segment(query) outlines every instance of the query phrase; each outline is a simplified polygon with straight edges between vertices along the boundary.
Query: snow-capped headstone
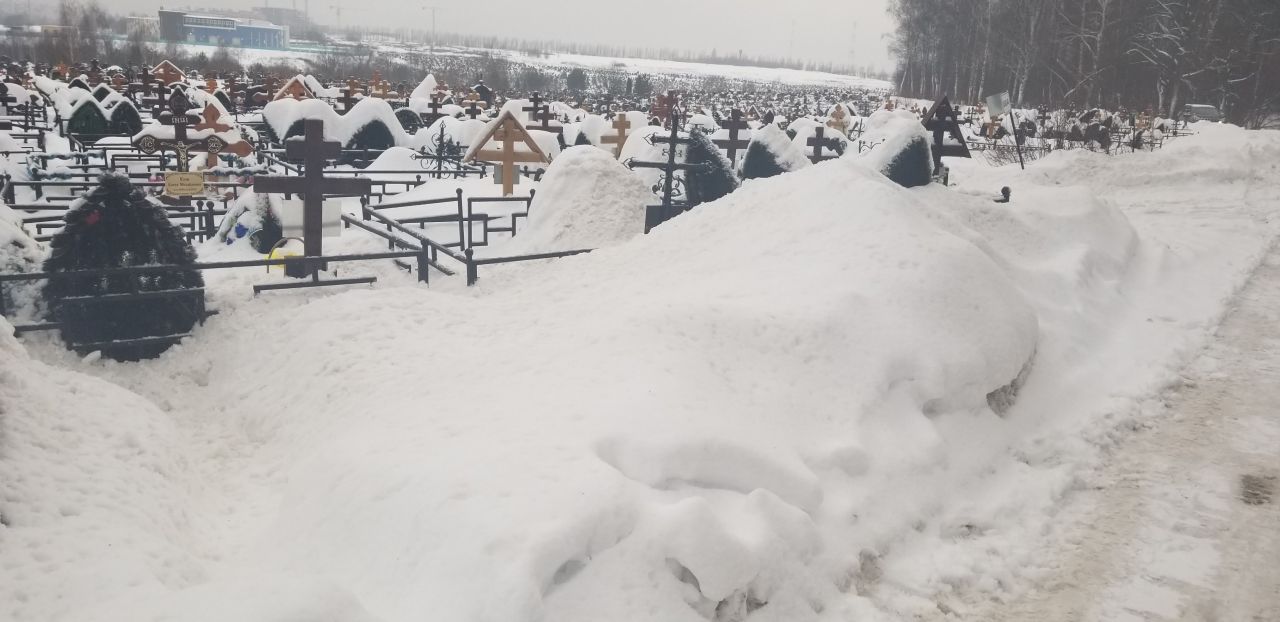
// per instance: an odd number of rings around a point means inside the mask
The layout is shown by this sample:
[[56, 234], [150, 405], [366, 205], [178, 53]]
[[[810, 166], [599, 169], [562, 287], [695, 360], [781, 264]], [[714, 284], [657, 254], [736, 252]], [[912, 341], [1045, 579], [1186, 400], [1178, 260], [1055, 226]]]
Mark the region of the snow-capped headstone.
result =
[[811, 162], [781, 129], [770, 123], [755, 131], [741, 163], [740, 174], [743, 179], [754, 179], [770, 177], [810, 166]]
[[548, 167], [530, 207], [528, 221], [515, 238], [501, 247], [503, 254], [545, 252], [597, 248], [623, 242], [644, 232], [646, 205], [652, 201], [652, 195], [646, 185], [607, 152], [591, 146], [575, 146], [566, 150]]

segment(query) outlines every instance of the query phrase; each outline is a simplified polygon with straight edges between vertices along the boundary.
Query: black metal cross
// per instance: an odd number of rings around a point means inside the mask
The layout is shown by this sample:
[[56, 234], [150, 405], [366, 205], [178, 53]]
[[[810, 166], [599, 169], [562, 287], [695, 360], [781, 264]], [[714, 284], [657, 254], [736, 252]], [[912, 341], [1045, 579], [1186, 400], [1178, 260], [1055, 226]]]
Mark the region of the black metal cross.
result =
[[751, 142], [740, 137], [740, 131], [750, 127], [748, 123], [744, 120], [742, 111], [737, 108], [733, 108], [729, 118], [720, 122], [720, 127], [727, 130], [729, 134], [728, 139], [718, 139], [713, 141], [718, 147], [725, 148], [730, 161], [736, 163], [736, 156], [739, 150], [747, 148]]
[[424, 124], [428, 127], [441, 117], [446, 116], [441, 111], [443, 106], [440, 95], [435, 92], [432, 96], [428, 105], [429, 112], [420, 114]]
[[815, 163], [839, 157], [834, 155], [830, 156], [823, 155], [822, 150], [825, 148], [829, 148], [835, 139], [824, 137], [826, 127], [822, 126], [816, 126], [814, 136], [808, 139], [807, 143], [813, 150], [813, 154], [810, 159]]
[[531, 106], [522, 107], [523, 111], [531, 113], [531, 120], [540, 125], [534, 126], [538, 129], [545, 131], [558, 133], [563, 132], [563, 126], [550, 126], [552, 118], [549, 104], [544, 104], [540, 93], [534, 92], [530, 98]]
[[336, 159], [341, 153], [341, 143], [324, 140], [324, 125], [321, 119], [307, 119], [304, 123], [305, 132], [303, 137], [295, 137], [286, 141], [286, 158], [290, 160], [303, 160], [305, 173], [301, 176], [264, 176], [255, 178], [253, 187], [256, 193], [272, 193], [301, 194], [304, 200], [304, 210], [303, 223], [305, 256], [322, 257], [323, 213], [323, 201], [326, 194], [361, 195], [369, 193], [371, 182], [366, 178], [347, 178], [325, 177], [323, 169], [328, 159]]
[[[690, 138], [680, 136], [679, 110], [674, 108], [670, 110], [671, 123], [669, 136], [654, 135], [646, 139], [651, 144], [666, 144], [666, 162], [637, 161], [631, 158], [625, 164], [630, 168], [650, 168], [662, 171], [661, 189], [662, 207], [685, 207], [686, 201], [677, 201], [675, 197], [685, 195], [676, 176], [677, 172], [703, 168], [704, 164], [691, 164], [678, 162], [678, 147], [690, 143]], [[653, 190], [658, 192], [658, 185]]]
[[480, 100], [468, 100], [468, 105], [465, 110], [465, 113], [473, 120], [479, 117], [483, 112]]

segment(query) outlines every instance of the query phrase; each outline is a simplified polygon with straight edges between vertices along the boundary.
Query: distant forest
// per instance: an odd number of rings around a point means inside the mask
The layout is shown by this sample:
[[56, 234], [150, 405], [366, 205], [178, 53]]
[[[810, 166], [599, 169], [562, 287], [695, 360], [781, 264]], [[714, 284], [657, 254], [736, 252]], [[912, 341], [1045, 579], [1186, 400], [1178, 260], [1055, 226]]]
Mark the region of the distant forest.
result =
[[985, 95], [1008, 90], [1016, 103], [1026, 105], [1146, 109], [1172, 117], [1186, 104], [1212, 104], [1223, 110], [1233, 122], [1257, 127], [1280, 112], [1280, 0], [891, 0], [890, 12], [899, 22], [892, 50], [900, 61], [894, 80], [899, 93], [925, 98], [946, 94], [965, 102], [975, 102]]

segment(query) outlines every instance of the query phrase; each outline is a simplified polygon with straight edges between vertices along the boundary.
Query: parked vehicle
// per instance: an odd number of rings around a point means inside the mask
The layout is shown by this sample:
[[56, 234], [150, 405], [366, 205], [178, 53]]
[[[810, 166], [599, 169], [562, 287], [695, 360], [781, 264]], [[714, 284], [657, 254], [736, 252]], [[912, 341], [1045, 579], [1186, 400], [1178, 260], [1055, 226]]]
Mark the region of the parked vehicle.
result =
[[1183, 107], [1182, 117], [1187, 122], [1207, 121], [1216, 123], [1224, 121], [1224, 116], [1215, 106], [1200, 104], [1189, 104]]

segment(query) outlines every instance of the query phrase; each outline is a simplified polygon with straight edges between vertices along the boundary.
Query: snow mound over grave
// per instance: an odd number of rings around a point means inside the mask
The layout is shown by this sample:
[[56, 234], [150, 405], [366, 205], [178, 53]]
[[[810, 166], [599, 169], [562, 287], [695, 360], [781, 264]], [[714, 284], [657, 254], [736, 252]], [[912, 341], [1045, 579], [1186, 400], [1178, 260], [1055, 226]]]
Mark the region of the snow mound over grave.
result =
[[[155, 363], [121, 369], [200, 378], [160, 392], [180, 396], [191, 417], [215, 428], [199, 442], [143, 439], [145, 448], [188, 447], [235, 496], [249, 483], [267, 494], [236, 537], [217, 539], [219, 565], [203, 564], [188, 582], [118, 590], [116, 601], [84, 611], [204, 609], [221, 593], [243, 618], [242, 585], [205, 576], [259, 574], [301, 593], [323, 581], [356, 598], [376, 618], [395, 622], [423, 617], [511, 622], [657, 619], [694, 622], [762, 606], [757, 618], [802, 621], [853, 613], [838, 580], [856, 569], [859, 551], [888, 528], [849, 524], [848, 515], [873, 511], [848, 489], [946, 461], [946, 446], [931, 418], [943, 412], [986, 413], [986, 395], [1017, 377], [1037, 347], [1037, 316], [992, 250], [962, 235], [913, 195], [845, 159], [758, 182], [663, 225], [655, 233], [569, 260], [513, 267], [523, 278], [507, 282], [497, 267], [482, 273], [480, 296], [451, 296], [417, 287], [345, 291], [292, 306], [273, 299], [232, 302], [198, 334], [200, 348], [180, 346]], [[605, 154], [583, 147], [566, 151], [556, 166], [605, 169]], [[405, 382], [405, 362], [429, 361], [431, 380]], [[920, 518], [910, 507], [881, 512], [897, 527]], [[182, 507], [183, 499], [157, 493], [155, 506]], [[381, 323], [432, 330], [363, 330]], [[133, 523], [129, 517], [102, 517], [103, 524]]]
[[597, 148], [586, 145], [568, 148], [547, 169], [530, 208], [527, 222], [516, 237], [494, 249], [497, 254], [510, 255], [603, 247], [619, 243], [644, 233], [645, 208], [653, 199], [651, 192], [633, 173], [609, 154]]

